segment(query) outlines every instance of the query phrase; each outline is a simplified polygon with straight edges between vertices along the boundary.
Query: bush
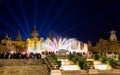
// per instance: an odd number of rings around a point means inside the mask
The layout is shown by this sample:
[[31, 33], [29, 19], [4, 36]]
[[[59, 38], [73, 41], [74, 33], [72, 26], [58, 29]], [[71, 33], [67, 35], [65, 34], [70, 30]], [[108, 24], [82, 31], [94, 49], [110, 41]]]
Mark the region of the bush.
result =
[[115, 64], [114, 63], [112, 60], [108, 60], [110, 61], [106, 61], [106, 64], [112, 66], [113, 68]]
[[76, 61], [76, 63], [79, 67], [80, 66], [81, 69], [83, 69], [83, 66], [85, 62], [81, 61]]
[[81, 61], [79, 61], [79, 65], [81, 68], [81, 69], [85, 68], [83, 66], [85, 62]]
[[72, 55], [70, 55], [68, 56], [71, 61], [74, 56]]
[[93, 57], [94, 60], [98, 60], [99, 59], [99, 55], [98, 54], [94, 54]]
[[116, 60], [120, 60], [120, 55], [116, 55]]
[[56, 60], [57, 62], [57, 57], [53, 54], [51, 56], [55, 62]]
[[61, 61], [57, 61], [58, 67], [62, 66], [61, 65]]
[[76, 61], [76, 64], [79, 65], [79, 61]]
[[105, 63], [106, 59], [102, 57], [103, 58], [99, 58], [99, 62], [100, 61], [103, 63]]
[[74, 63], [78, 60], [76, 58], [72, 57], [72, 60]]

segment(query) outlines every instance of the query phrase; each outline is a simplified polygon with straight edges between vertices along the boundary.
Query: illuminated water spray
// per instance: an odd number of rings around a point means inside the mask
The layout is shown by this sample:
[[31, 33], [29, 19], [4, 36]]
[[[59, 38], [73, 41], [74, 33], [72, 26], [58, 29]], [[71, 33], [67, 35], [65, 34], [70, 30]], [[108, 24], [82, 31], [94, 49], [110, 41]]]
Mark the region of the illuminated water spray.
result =
[[[29, 45], [28, 43], [28, 52], [39, 53], [43, 52], [44, 51], [49, 51], [52, 52], [50, 51], [57, 53], [55, 52], [61, 49], [68, 50], [70, 52], [79, 52], [84, 53], [82, 52], [87, 53], [88, 49], [88, 48], [87, 44], [81, 42], [73, 38], [69, 39], [65, 38], [60, 37], [62, 38], [55, 38], [51, 39], [47, 38], [44, 42], [38, 41], [37, 42], [33, 40], [32, 42], [31, 40]], [[28, 40], [29, 42], [29, 39]]]
[[58, 38], [53, 38], [53, 40], [51, 40], [48, 38], [44, 43], [44, 47], [47, 48], [48, 51], [54, 51], [55, 52], [61, 49], [63, 49], [68, 50], [70, 45], [71, 45], [75, 42], [73, 41], [74, 42], [69, 42], [70, 40], [65, 38], [61, 39], [63, 38], [56, 39]]

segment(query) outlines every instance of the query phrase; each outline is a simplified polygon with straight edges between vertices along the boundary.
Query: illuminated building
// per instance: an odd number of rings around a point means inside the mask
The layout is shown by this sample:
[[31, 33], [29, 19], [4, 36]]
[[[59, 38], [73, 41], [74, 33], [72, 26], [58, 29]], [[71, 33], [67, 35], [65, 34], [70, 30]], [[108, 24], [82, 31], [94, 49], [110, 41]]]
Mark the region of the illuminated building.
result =
[[31, 36], [32, 34], [32, 37], [27, 39], [26, 41], [26, 45], [28, 50], [27, 52], [29, 53], [33, 52], [31, 53], [41, 53], [42, 49], [41, 45], [44, 40], [43, 38], [38, 38], [39, 34], [36, 28], [37, 27], [34, 27], [34, 31], [33, 29]]
[[7, 33], [6, 36], [5, 35], [4, 39], [1, 40], [1, 43], [5, 45], [7, 45], [9, 42], [9, 38]]
[[117, 41], [116, 31], [114, 30], [110, 31], [111, 35], [110, 36], [110, 41]]
[[7, 50], [4, 51], [8, 51], [17, 52], [18, 51], [19, 52], [21, 48], [24, 48], [25, 46], [25, 42], [21, 40], [20, 30], [19, 32], [18, 30], [18, 36], [17, 34], [16, 40], [11, 40], [11, 38], [6, 34], [5, 38], [1, 40], [1, 44], [5, 46], [3, 47], [6, 47]]
[[19, 32], [18, 30], [18, 36], [17, 34], [16, 40], [11, 40], [11, 38], [6, 34], [5, 38], [1, 40], [1, 44], [7, 45], [8, 46], [13, 46], [11, 45], [15, 46], [19, 46], [24, 47], [25, 46], [25, 42], [21, 40], [20, 30]]

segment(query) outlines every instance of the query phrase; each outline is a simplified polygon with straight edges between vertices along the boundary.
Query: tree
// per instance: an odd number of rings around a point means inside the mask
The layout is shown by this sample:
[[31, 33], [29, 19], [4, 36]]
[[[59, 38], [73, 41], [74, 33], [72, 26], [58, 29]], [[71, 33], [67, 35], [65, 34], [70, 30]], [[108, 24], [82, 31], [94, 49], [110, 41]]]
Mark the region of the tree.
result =
[[97, 50], [97, 52], [104, 52], [108, 50], [109, 48], [109, 41], [107, 40], [100, 39], [96, 46], [95, 47]]

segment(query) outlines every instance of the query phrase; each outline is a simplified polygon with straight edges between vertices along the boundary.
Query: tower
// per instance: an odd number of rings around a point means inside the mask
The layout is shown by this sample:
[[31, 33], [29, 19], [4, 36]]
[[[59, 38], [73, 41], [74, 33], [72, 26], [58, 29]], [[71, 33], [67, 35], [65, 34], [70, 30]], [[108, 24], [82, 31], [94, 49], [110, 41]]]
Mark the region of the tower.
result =
[[52, 33], [50, 32], [49, 31], [48, 38], [53, 41]]
[[31, 36], [32, 34], [32, 38], [36, 38], [40, 35], [39, 34], [37, 30], [35, 25], [34, 27], [34, 31], [33, 29]]
[[8, 40], [9, 38], [8, 34], [6, 34], [5, 39]]
[[110, 31], [111, 35], [110, 36], [110, 41], [117, 41], [116, 31], [114, 30]]
[[4, 39], [1, 40], [1, 43], [5, 45], [7, 45], [8, 41], [9, 41], [9, 37], [7, 33], [4, 38]]
[[34, 30], [33, 30], [31, 35], [32, 35], [33, 40], [34, 38], [34, 50], [38, 49], [37, 48], [37, 41], [39, 34], [37, 28], [36, 30], [36, 26], [34, 26]]
[[18, 29], [18, 34], [16, 38], [16, 41], [22, 41], [21, 38], [20, 31]]

